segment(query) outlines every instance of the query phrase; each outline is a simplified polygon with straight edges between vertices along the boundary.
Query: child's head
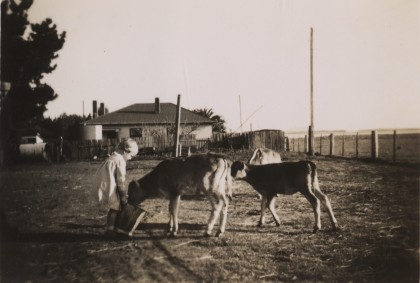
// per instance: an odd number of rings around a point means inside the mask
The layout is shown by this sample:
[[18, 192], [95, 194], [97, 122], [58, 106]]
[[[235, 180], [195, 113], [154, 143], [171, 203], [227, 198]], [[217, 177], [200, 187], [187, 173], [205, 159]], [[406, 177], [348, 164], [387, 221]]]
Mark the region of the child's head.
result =
[[138, 146], [136, 142], [132, 139], [128, 138], [129, 139], [123, 139], [119, 144], [117, 148], [118, 150], [122, 152], [125, 160], [129, 160], [136, 155], [137, 155], [138, 151]]

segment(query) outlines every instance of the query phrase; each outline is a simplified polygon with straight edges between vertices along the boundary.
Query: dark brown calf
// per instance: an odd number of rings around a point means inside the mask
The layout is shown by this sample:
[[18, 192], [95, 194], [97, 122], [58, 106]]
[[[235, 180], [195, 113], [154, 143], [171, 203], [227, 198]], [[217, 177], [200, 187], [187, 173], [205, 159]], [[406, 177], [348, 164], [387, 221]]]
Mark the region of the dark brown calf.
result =
[[312, 161], [287, 162], [263, 165], [255, 165], [245, 164], [236, 160], [232, 165], [231, 172], [232, 177], [236, 179], [243, 179], [262, 195], [261, 210], [261, 217], [258, 225], [263, 225], [265, 221], [264, 213], [267, 205], [277, 225], [280, 226], [280, 221], [275, 209], [275, 195], [280, 194], [290, 195], [300, 191], [311, 204], [314, 210], [315, 220], [314, 232], [321, 229], [320, 210], [320, 200], [326, 208], [330, 218], [331, 223], [334, 229], [338, 229], [337, 221], [333, 213], [328, 197], [320, 191], [316, 166]]
[[[282, 162], [280, 153], [277, 152], [273, 150], [265, 148], [256, 148], [253, 153], [251, 157], [247, 162], [248, 164], [255, 165], [262, 165], [276, 163], [280, 163]], [[262, 195], [258, 194], [258, 199], [262, 200]]]

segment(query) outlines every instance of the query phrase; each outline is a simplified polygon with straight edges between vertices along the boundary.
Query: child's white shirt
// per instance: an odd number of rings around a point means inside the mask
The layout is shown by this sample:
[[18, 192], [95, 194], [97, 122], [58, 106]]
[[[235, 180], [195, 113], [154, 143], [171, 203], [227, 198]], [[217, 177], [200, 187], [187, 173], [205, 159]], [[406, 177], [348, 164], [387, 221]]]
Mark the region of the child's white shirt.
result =
[[108, 202], [110, 208], [118, 210], [120, 205], [117, 189], [124, 190], [124, 186], [126, 174], [126, 162], [121, 154], [114, 152], [101, 166], [96, 173], [95, 177], [97, 181], [99, 202], [104, 203]]

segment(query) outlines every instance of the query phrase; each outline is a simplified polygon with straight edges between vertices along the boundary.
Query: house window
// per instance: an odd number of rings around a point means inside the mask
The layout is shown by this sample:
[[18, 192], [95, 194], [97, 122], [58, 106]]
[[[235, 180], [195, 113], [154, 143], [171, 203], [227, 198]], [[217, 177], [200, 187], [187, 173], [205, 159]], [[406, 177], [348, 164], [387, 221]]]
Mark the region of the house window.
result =
[[115, 130], [105, 130], [101, 133], [103, 134], [103, 139], [115, 139], [119, 136], [117, 136], [117, 131]]
[[130, 137], [133, 138], [141, 138], [142, 136], [142, 128], [130, 128]]

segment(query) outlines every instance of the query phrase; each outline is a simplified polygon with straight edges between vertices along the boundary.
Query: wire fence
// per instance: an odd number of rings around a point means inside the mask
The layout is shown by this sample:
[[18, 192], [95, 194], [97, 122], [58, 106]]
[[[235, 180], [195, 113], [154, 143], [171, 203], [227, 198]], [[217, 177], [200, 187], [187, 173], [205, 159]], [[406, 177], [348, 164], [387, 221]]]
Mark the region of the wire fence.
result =
[[[396, 162], [420, 163], [420, 133], [402, 134], [398, 134], [395, 130], [393, 134], [379, 134], [374, 130], [370, 135], [357, 133], [349, 134], [338, 134], [320, 135], [314, 137], [314, 146], [313, 150], [316, 155], [323, 155], [347, 157], [358, 158], [366, 158], [379, 159]], [[301, 137], [292, 137], [288, 138], [288, 149], [293, 152], [308, 152], [308, 139], [306, 135]]]

